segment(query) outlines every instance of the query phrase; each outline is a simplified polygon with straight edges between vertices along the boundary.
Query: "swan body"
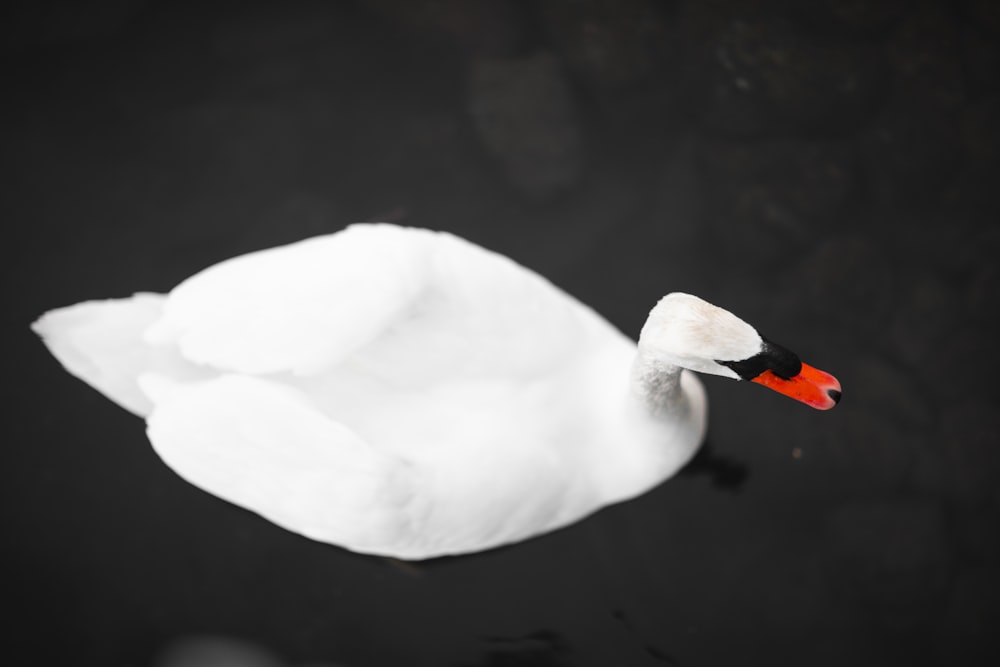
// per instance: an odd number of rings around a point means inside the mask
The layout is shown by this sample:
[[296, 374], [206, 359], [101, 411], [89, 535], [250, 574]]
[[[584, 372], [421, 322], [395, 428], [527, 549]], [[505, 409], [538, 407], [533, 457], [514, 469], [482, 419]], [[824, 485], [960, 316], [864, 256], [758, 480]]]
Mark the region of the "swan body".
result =
[[671, 476], [696, 453], [706, 426], [706, 394], [691, 370], [760, 382], [819, 408], [832, 407], [841, 389], [833, 377], [804, 365], [733, 315], [688, 294], [668, 294], [653, 309], [636, 343], [580, 302], [515, 262], [447, 233], [382, 224], [360, 224], [339, 232], [230, 259], [197, 273], [166, 295], [139, 293], [124, 299], [86, 302], [48, 312], [32, 326], [65, 368], [147, 422], [147, 435], [159, 456], [185, 480], [294, 532], [359, 552], [414, 559], [476, 551], [514, 542], [572, 523], [606, 505], [637, 496]]

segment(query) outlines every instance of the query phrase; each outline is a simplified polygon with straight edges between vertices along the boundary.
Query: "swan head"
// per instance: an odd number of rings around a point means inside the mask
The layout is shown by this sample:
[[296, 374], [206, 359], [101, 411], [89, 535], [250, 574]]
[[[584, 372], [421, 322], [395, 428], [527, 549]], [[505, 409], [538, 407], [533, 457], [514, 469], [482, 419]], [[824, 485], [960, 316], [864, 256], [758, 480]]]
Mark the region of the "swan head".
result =
[[794, 353], [764, 338], [750, 325], [731, 313], [690, 294], [671, 293], [661, 299], [652, 310], [640, 333], [639, 348], [641, 354], [660, 364], [685, 368], [693, 371], [757, 383], [818, 409], [830, 409], [840, 401], [841, 384], [831, 375], [802, 363]]

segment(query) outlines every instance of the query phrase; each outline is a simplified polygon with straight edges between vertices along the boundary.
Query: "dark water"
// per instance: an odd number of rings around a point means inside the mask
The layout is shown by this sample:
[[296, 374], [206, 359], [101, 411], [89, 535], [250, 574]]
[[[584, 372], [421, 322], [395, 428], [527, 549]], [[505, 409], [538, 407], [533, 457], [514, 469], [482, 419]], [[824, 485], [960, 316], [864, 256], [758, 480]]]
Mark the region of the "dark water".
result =
[[[250, 641], [279, 657], [240, 665], [974, 665], [996, 656], [1000, 600], [1000, 415], [996, 412], [1000, 75], [1000, 5], [990, 1], [783, 2], [487, 2], [375, 0], [335, 3], [46, 2], [15, 2], [4, 21], [3, 280], [7, 353], [5, 438], [0, 457], [6, 650], [44, 665], [228, 665], [181, 640], [202, 635]], [[834, 412], [819, 414], [756, 387], [711, 379], [711, 454], [687, 475], [554, 534], [501, 550], [410, 566], [352, 554], [293, 535], [187, 485], [161, 464], [144, 439], [143, 424], [65, 374], [26, 328], [43, 310], [87, 299], [166, 290], [192, 272], [225, 257], [374, 219], [451, 230], [535, 268], [635, 336], [651, 303], [668, 290], [690, 290], [734, 311], [843, 382], [845, 399]]]

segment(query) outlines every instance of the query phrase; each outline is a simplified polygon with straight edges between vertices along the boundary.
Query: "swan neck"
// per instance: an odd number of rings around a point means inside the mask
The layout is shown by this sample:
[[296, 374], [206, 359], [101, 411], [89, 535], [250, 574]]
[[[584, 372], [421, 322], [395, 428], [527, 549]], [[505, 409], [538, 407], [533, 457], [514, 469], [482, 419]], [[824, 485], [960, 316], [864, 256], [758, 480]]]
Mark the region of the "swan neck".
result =
[[668, 362], [651, 354], [640, 345], [631, 370], [631, 393], [634, 400], [651, 416], [665, 416], [671, 414], [681, 402], [682, 390], [680, 382], [681, 373], [683, 369], [679, 366]]

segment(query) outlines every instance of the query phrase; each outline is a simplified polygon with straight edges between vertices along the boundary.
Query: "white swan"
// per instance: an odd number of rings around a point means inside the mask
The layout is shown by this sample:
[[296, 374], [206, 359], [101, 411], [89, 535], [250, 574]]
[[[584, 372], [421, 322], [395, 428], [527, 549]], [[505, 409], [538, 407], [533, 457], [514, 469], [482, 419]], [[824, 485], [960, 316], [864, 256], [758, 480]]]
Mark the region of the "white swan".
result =
[[86, 302], [48, 312], [32, 326], [64, 367], [127, 409], [147, 419], [149, 440], [162, 459], [186, 480], [294, 532], [360, 552], [416, 559], [481, 550], [520, 540], [572, 523], [605, 505], [637, 496], [675, 473], [695, 454], [705, 431], [706, 399], [700, 382], [684, 369], [758, 382], [823, 410], [833, 406], [841, 394], [835, 378], [805, 365], [732, 314], [687, 294], [671, 293], [654, 306], [636, 344], [587, 307], [515, 262], [446, 233], [363, 223], [337, 233], [230, 259], [196, 274], [165, 295], [141, 293], [125, 299]]

